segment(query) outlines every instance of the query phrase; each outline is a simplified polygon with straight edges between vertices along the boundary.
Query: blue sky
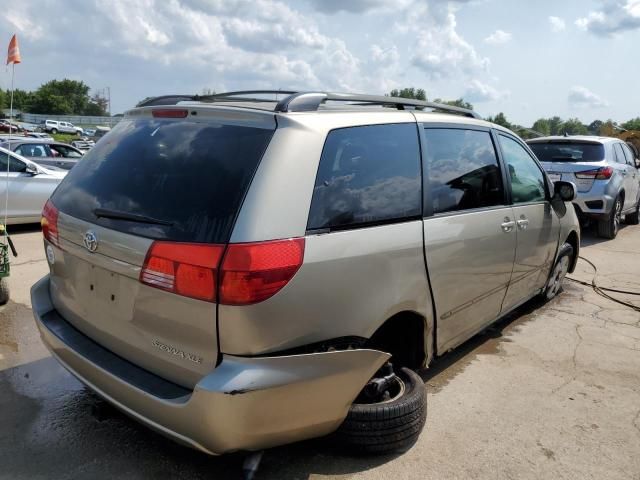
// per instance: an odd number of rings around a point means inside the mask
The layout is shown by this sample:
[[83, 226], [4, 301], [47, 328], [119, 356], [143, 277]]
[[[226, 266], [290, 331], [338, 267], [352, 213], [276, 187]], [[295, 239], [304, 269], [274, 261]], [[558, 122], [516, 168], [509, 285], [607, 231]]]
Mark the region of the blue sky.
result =
[[[624, 121], [640, 115], [638, 46], [640, 42], [640, 0], [545, 1], [469, 0], [249, 0], [20, 0], [0, 13], [0, 39], [17, 32], [24, 62], [16, 67], [17, 87], [32, 90], [49, 79], [65, 77], [84, 81], [95, 90], [110, 86], [113, 113], [123, 112], [145, 96], [173, 93], [200, 93], [205, 87], [219, 91], [253, 88], [311, 89], [382, 94], [396, 87], [412, 86], [426, 89], [429, 99], [465, 97], [484, 117], [503, 111], [511, 121], [528, 126], [541, 116], [577, 117], [587, 123], [597, 118]], [[9, 71], [0, 76], [0, 87], [9, 87]]]

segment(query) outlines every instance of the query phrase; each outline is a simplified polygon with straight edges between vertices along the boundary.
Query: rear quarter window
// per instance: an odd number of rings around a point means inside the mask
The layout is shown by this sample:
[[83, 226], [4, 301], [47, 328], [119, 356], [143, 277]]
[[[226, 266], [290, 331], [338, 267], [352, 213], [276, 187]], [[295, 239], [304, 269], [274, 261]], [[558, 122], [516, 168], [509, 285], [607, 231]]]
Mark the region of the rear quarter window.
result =
[[422, 214], [420, 154], [416, 124], [386, 124], [346, 128], [331, 131], [327, 137], [322, 154], [314, 188], [307, 229], [348, 228], [397, 221], [418, 217]]
[[[61, 212], [109, 228], [150, 238], [180, 241], [222, 243], [228, 241], [235, 218], [246, 191], [273, 133], [273, 129], [223, 124], [208, 121], [151, 119], [128, 120], [124, 119], [87, 153], [70, 172], [53, 195], [52, 201]], [[160, 220], [164, 224], [148, 224], [114, 218], [96, 217], [96, 209], [120, 211]]]

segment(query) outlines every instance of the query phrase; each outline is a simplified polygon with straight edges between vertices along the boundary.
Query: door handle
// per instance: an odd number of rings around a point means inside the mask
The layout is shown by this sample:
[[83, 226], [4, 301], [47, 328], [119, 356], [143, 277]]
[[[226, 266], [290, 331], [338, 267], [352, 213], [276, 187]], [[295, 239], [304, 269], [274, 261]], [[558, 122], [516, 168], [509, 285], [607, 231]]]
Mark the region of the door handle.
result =
[[501, 227], [504, 233], [508, 233], [512, 231], [514, 227], [516, 222], [512, 220], [511, 220], [507, 217], [506, 216], [503, 223], [501, 223]]
[[526, 219], [521, 219], [517, 221], [518, 228], [522, 230], [528, 229], [527, 228], [529, 224], [529, 220], [525, 218]]
[[623, 176], [627, 176], [627, 172], [626, 170], [622, 170], [621, 173]]

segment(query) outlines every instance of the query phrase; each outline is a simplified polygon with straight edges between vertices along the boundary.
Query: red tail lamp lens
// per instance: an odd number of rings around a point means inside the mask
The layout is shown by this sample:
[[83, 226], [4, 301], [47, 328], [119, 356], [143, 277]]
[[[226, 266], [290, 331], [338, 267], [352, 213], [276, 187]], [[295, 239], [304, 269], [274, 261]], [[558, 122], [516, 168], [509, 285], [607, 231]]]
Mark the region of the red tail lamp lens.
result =
[[222, 264], [221, 273], [220, 303], [231, 305], [246, 305], [261, 302], [271, 297], [283, 288], [293, 277], [303, 263], [305, 242], [303, 238], [294, 239], [255, 243], [235, 244], [229, 244]]
[[140, 281], [150, 286], [172, 292], [183, 296], [215, 302], [217, 287], [217, 269], [225, 247], [221, 245], [199, 244], [171, 242], [154, 242], [147, 254], [140, 276]]
[[58, 247], [59, 242], [58, 225], [58, 219], [59, 213], [57, 209], [49, 199], [43, 209], [41, 221], [41, 225], [44, 238]]

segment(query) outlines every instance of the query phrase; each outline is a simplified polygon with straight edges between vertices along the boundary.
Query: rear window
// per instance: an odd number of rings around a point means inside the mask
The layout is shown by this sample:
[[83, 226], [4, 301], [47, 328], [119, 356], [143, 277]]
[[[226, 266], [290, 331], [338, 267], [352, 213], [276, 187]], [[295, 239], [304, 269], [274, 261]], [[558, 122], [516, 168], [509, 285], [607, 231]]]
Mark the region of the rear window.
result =
[[602, 161], [605, 157], [604, 146], [601, 144], [578, 142], [549, 142], [547, 143], [530, 143], [529, 146], [533, 151], [541, 162], [597, 162]]
[[[53, 195], [52, 200], [61, 212], [115, 230], [156, 239], [197, 242], [225, 243], [229, 239], [235, 217], [254, 173], [273, 133], [271, 129], [184, 120], [137, 119], [121, 121], [110, 133], [92, 148], [70, 172]], [[159, 221], [150, 223], [96, 216], [96, 209], [120, 212], [146, 217]]]

